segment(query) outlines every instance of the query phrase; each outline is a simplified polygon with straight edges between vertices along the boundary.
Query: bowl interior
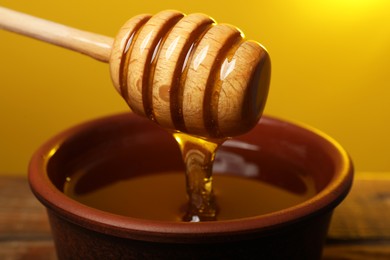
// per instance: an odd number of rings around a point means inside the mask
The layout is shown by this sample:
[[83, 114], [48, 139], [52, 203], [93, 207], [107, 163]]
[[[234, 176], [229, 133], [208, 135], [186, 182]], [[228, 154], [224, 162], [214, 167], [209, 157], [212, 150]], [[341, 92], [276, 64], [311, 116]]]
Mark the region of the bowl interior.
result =
[[[100, 170], [93, 172], [100, 176], [92, 182], [87, 181], [83, 183], [85, 189], [95, 189], [108, 183], [147, 174], [157, 174], [164, 171], [183, 171], [184, 169], [179, 149], [171, 134], [146, 119], [130, 114], [123, 114], [92, 121], [65, 131], [49, 141], [36, 153], [30, 165], [30, 181], [34, 192], [44, 204], [54, 209], [65, 210], [70, 218], [77, 214], [77, 222], [82, 222], [93, 214], [92, 221], [103, 222], [105, 226], [111, 226], [115, 229], [135, 229], [147, 232], [211, 233], [220, 232], [228, 232], [254, 228], [258, 229], [290, 222], [338, 204], [347, 193], [352, 181], [352, 165], [347, 154], [334, 140], [313, 129], [270, 117], [263, 116], [259, 124], [247, 134], [227, 141], [218, 152], [214, 168], [217, 174], [239, 175], [260, 180], [276, 187], [280, 187], [294, 193], [304, 193], [307, 188], [303, 176], [311, 177], [317, 194], [303, 203], [282, 211], [235, 221], [223, 221], [215, 223], [198, 223], [198, 227], [184, 223], [168, 223], [156, 221], [148, 221], [119, 216], [93, 209], [67, 198], [62, 192], [70, 173], [93, 167]], [[166, 226], [171, 225], [168, 232]], [[108, 174], [114, 170], [115, 174]]]
[[[136, 117], [129, 117], [128, 119], [117, 122], [112, 122], [96, 127], [87, 127], [81, 132], [75, 133], [55, 147], [56, 151], [47, 162], [47, 175], [57, 189], [62, 191], [67, 178], [69, 174], [93, 167], [101, 169], [96, 174], [106, 176], [102, 178], [96, 178], [93, 183], [89, 183], [90, 189], [115, 181], [147, 174], [155, 174], [168, 171], [184, 171], [184, 167], [178, 146], [171, 134], [147, 120]], [[259, 125], [248, 134], [226, 141], [218, 151], [214, 167], [215, 174], [224, 173], [258, 179], [294, 192], [303, 192], [305, 185], [302, 180], [302, 176], [309, 175], [313, 178], [315, 187], [318, 192], [324, 189], [334, 177], [336, 168], [340, 166], [340, 161], [336, 161], [332, 153], [338, 154], [333, 144], [312, 132], [297, 126], [266, 117], [264, 117]], [[248, 163], [251, 167], [248, 174]], [[108, 172], [116, 174], [104, 174]]]

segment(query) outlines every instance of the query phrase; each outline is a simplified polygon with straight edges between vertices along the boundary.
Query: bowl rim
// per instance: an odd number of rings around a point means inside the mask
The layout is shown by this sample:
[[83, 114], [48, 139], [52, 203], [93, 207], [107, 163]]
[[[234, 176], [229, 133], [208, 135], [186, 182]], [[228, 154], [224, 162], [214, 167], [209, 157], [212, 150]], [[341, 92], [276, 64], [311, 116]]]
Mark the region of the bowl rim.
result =
[[267, 124], [272, 123], [281, 124], [309, 134], [323, 141], [336, 152], [332, 155], [337, 161], [335, 175], [327, 186], [316, 195], [300, 204], [281, 210], [258, 216], [212, 222], [204, 222], [192, 223], [168, 221], [148, 220], [123, 216], [118, 215], [89, 207], [69, 198], [54, 186], [46, 173], [46, 165], [50, 156], [54, 154], [65, 140], [78, 133], [101, 125], [120, 121], [125, 119], [138, 120], [139, 116], [128, 113], [122, 113], [91, 120], [72, 127], [56, 135], [40, 146], [31, 158], [28, 177], [30, 186], [34, 194], [46, 207], [59, 216], [73, 223], [95, 231], [111, 235], [139, 240], [158, 241], [165, 241], [169, 240], [178, 242], [189, 241], [201, 236], [205, 243], [209, 237], [214, 240], [227, 234], [246, 234], [256, 232], [266, 232], [319, 214], [326, 211], [330, 211], [343, 200], [351, 188], [353, 179], [353, 166], [351, 158], [339, 143], [329, 136], [319, 130], [304, 124], [286, 120], [271, 116], [263, 115], [259, 123]]

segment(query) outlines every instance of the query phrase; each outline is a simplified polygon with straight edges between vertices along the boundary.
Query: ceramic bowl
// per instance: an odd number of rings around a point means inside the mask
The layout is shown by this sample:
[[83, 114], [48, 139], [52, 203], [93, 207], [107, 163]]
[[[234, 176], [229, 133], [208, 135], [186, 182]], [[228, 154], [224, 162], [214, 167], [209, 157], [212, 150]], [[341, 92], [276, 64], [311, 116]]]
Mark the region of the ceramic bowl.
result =
[[[250, 178], [257, 178], [272, 185], [285, 188], [294, 192], [299, 192], [305, 189], [300, 180], [293, 176], [288, 177], [282, 172], [293, 172], [296, 168], [312, 177], [316, 191], [315, 195], [296, 205], [262, 215], [212, 222], [191, 223], [142, 219], [114, 214], [84, 205], [66, 196], [62, 191], [67, 177], [78, 168], [103, 160], [109, 160], [117, 155], [126, 153], [135, 158], [112, 168], [114, 173], [116, 168], [132, 164], [133, 171], [128, 171], [129, 175], [147, 174], [158, 169], [182, 169], [181, 159], [178, 147], [171, 135], [154, 123], [130, 113], [126, 113], [94, 120], [71, 128], [59, 134], [40, 147], [33, 156], [29, 168], [29, 183], [34, 194], [47, 209], [56, 248], [59, 259], [320, 259], [323, 246], [333, 210], [346, 196], [352, 184], [353, 168], [350, 158], [341, 146], [330, 137], [310, 127], [271, 117], [263, 116], [258, 125], [250, 133], [236, 138], [222, 148], [217, 163], [226, 153], [235, 154], [242, 157], [244, 161], [249, 160], [257, 165], [257, 174], [252, 174]], [[235, 174], [245, 175], [245, 171], [233, 165]], [[96, 185], [104, 185], [105, 180], [100, 179]], [[251, 198], [253, 203], [264, 198]], [[260, 148], [249, 151], [246, 146]], [[123, 179], [132, 176], [118, 176]]]

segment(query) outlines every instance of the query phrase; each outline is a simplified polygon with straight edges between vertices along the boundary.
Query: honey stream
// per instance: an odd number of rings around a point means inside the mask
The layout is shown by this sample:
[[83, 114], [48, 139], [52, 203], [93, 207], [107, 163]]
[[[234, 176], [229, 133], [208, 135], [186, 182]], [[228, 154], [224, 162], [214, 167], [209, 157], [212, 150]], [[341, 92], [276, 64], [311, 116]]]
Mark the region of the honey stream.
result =
[[217, 214], [217, 208], [215, 198], [213, 191], [212, 178], [212, 168], [215, 157], [216, 151], [218, 148], [226, 139], [204, 139], [179, 132], [175, 132], [173, 135], [180, 147], [186, 170], [186, 186], [188, 198], [188, 206], [186, 214], [183, 218], [183, 221], [197, 222], [202, 221], [211, 221], [216, 220]]

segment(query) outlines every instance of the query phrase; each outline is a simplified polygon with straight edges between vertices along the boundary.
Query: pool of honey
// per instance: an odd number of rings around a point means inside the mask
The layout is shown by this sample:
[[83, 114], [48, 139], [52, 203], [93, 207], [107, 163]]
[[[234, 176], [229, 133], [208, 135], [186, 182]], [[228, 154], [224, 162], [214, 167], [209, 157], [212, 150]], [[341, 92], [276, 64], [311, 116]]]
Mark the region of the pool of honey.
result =
[[[150, 159], [137, 160], [126, 159], [126, 152], [118, 156], [111, 156], [93, 163], [77, 168], [67, 176], [63, 189], [66, 195], [88, 206], [116, 214], [137, 218], [168, 221], [181, 221], [186, 212], [188, 200], [186, 192], [185, 177], [184, 170], [164, 168], [160, 172], [158, 166]], [[298, 167], [282, 161], [276, 157], [262, 159], [267, 161], [267, 167], [262, 167], [261, 160], [257, 161], [250, 157], [259, 152], [246, 150], [247, 156], [242, 156], [239, 152], [222, 150], [218, 154], [214, 165], [213, 188], [217, 205], [217, 220], [235, 219], [260, 215], [278, 211], [298, 204], [308, 199], [316, 194], [315, 186], [312, 178]], [[143, 172], [139, 172], [146, 168], [150, 170]], [[155, 165], [150, 168], [145, 166]]]

